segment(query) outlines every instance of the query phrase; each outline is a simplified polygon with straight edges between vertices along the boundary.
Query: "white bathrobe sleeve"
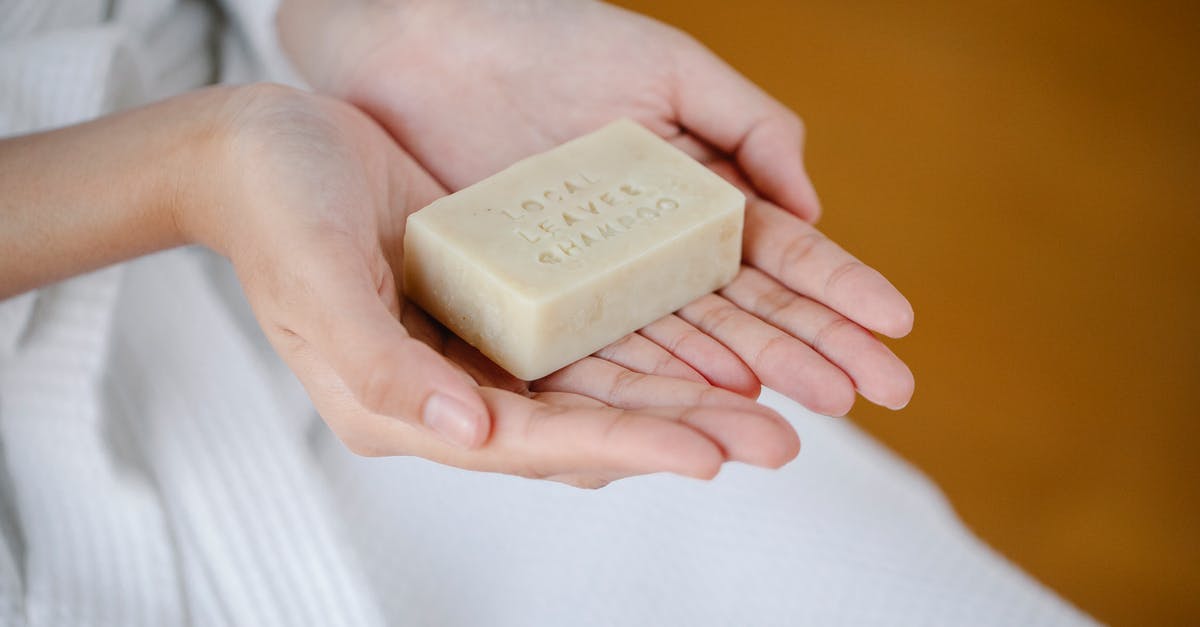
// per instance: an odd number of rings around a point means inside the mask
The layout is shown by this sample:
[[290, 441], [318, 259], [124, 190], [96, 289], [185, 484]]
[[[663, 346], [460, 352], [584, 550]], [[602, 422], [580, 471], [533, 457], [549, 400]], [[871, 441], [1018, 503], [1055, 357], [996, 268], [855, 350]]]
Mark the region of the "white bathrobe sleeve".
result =
[[[297, 385], [255, 327], [226, 262], [205, 251], [181, 248], [57, 283], [0, 303], [0, 626], [324, 625], [370, 626], [385, 624], [348, 541], [305, 437], [317, 418]], [[197, 0], [7, 0], [0, 15], [0, 137], [60, 127], [170, 96], [221, 79], [255, 79], [270, 64], [271, 53], [258, 53], [252, 37], [264, 38], [273, 3], [239, 2], [220, 33], [214, 5]], [[21, 263], [2, 254], [0, 263]]]

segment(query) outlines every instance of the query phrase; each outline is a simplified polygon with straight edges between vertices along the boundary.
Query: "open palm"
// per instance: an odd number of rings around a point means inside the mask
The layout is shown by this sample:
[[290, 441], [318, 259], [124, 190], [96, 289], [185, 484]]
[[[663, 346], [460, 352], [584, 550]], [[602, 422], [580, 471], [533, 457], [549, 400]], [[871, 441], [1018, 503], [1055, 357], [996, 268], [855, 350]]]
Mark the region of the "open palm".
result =
[[[597, 486], [622, 476], [663, 471], [708, 478], [727, 460], [777, 467], [795, 456], [799, 444], [795, 433], [781, 417], [746, 398], [710, 385], [656, 344], [627, 340], [608, 348], [615, 360], [588, 357], [536, 383], [536, 389], [511, 377], [402, 298], [393, 269], [400, 267], [406, 215], [446, 192], [369, 118], [345, 103], [280, 87], [241, 89], [229, 107], [233, 182], [211, 206], [218, 214], [203, 223], [221, 227], [199, 235], [231, 258], [257, 317], [268, 338], [303, 384], [323, 418], [353, 451], [371, 455], [415, 455], [466, 468], [554, 479], [584, 486]], [[438, 414], [472, 415], [479, 419], [473, 426]], [[642, 364], [643, 374], [624, 367], [619, 362]]]
[[416, 0], [347, 10], [358, 12], [336, 63], [320, 56], [286, 4], [281, 16], [281, 37], [300, 67], [317, 85], [356, 104], [375, 118], [444, 185], [455, 190], [477, 181], [515, 161], [595, 129], [619, 117], [631, 117], [746, 188], [752, 198], [747, 210], [743, 271], [721, 294], [706, 296], [641, 331], [640, 335], [666, 348], [713, 384], [750, 395], [757, 394], [759, 380], [823, 414], [842, 415], [852, 407], [856, 390], [871, 401], [896, 409], [908, 403], [914, 383], [910, 371], [870, 330], [897, 338], [910, 332], [913, 317], [910, 305], [882, 275], [851, 256], [808, 224], [819, 216], [819, 205], [802, 163], [803, 128], [798, 118], [687, 35], [651, 19], [598, 2], [523, 0]]

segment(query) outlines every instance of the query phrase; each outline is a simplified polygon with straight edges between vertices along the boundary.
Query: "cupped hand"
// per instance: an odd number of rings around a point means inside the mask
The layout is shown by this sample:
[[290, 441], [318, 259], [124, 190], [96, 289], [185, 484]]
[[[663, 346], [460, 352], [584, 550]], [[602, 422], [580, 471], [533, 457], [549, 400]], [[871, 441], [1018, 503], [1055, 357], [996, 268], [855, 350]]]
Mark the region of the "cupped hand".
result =
[[705, 381], [753, 397], [763, 382], [818, 412], [837, 416], [849, 412], [857, 391], [870, 401], [895, 409], [908, 404], [914, 379], [905, 365], [871, 331], [898, 338], [910, 331], [914, 314], [908, 302], [880, 273], [861, 263], [809, 225], [820, 215], [820, 204], [804, 169], [801, 147], [805, 130], [799, 118], [687, 35], [654, 20], [600, 2], [527, 0], [423, 0], [338, 4], [322, 32], [338, 51], [335, 56], [317, 45], [312, 16], [322, 0], [289, 1], [280, 12], [280, 37], [299, 67], [318, 87], [351, 101], [372, 115], [441, 182], [453, 190], [469, 185], [523, 157], [542, 151], [622, 117], [634, 118], [681, 149], [744, 186], [752, 199], [747, 208], [743, 270], [733, 284], [641, 330], [639, 341], [649, 340], [676, 356]]
[[217, 125], [223, 173], [220, 181], [207, 181], [203, 210], [179, 215], [180, 227], [194, 241], [206, 243], [231, 259], [257, 318], [270, 341], [304, 385], [320, 414], [351, 450], [368, 455], [416, 455], [465, 468], [555, 479], [582, 486], [597, 486], [623, 476], [662, 471], [707, 478], [729, 459], [776, 467], [795, 457], [799, 443], [792, 428], [774, 413], [741, 396], [715, 388], [654, 343], [629, 340], [610, 348], [615, 360], [589, 357], [530, 386], [509, 376], [405, 301], [396, 283], [406, 215], [444, 193], [442, 189], [369, 118], [346, 103], [277, 86], [254, 86], [231, 91]]

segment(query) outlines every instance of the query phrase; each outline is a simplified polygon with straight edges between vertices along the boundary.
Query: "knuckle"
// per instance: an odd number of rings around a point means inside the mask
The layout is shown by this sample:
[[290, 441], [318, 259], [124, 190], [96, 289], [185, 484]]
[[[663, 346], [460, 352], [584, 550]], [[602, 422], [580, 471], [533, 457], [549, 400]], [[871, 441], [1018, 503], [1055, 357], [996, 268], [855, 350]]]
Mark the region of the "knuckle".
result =
[[786, 363], [786, 359], [777, 359], [776, 355], [780, 353], [785, 352], [790, 343], [796, 341], [789, 336], [780, 334], [773, 337], [760, 347], [754, 356], [753, 363], [759, 368], [765, 370], [769, 370], [768, 365], [772, 360], [782, 363]]
[[682, 416], [681, 420], [685, 422], [691, 422], [700, 407], [720, 407], [727, 406], [732, 402], [740, 403], [741, 401], [736, 395], [722, 388], [709, 386], [703, 389], [697, 396], [695, 402], [695, 406], [686, 410]]
[[656, 361], [651, 370], [654, 373], [668, 373], [675, 369], [678, 358], [666, 351], [663, 352]]
[[855, 328], [857, 325], [850, 320], [840, 316], [836, 316], [822, 326], [813, 338], [811, 343], [814, 349], [823, 354], [826, 354], [827, 345], [831, 338], [836, 334], [842, 331]]
[[596, 355], [606, 359], [609, 359], [619, 355], [623, 352], [633, 349], [634, 334], [631, 333], [626, 335], [597, 351]]
[[711, 333], [715, 333], [738, 315], [738, 309], [729, 303], [722, 303], [713, 306], [701, 316], [698, 326], [709, 331]]
[[819, 244], [825, 240], [823, 235], [815, 231], [791, 240], [780, 253], [777, 276], [786, 276], [786, 272], [803, 263], [811, 257]]
[[402, 374], [397, 363], [381, 354], [376, 354], [365, 360], [365, 372], [352, 387], [354, 394], [363, 406], [374, 413], [390, 414], [397, 408], [391, 407], [396, 384]]
[[834, 289], [849, 275], [856, 272], [859, 272], [867, 266], [856, 260], [850, 260], [841, 264], [834, 269], [827, 278], [825, 284], [825, 292], [828, 293]]
[[669, 352], [675, 354], [679, 354], [682, 348], [691, 343], [702, 340], [704, 334], [694, 328], [687, 328], [671, 338], [666, 347]]
[[623, 370], [614, 376], [609, 388], [607, 395], [607, 401], [611, 404], [616, 404], [623, 396], [629, 388], [644, 378], [646, 376], [630, 370]]
[[763, 291], [753, 301], [753, 309], [760, 316], [771, 321], [778, 318], [780, 313], [794, 306], [798, 301], [798, 297], [791, 291], [775, 283]]
[[828, 410], [829, 415], [836, 416], [843, 416], [849, 413], [855, 404], [856, 398], [856, 391], [852, 384], [847, 380], [845, 383], [830, 387], [828, 391], [831, 400], [829, 401]]

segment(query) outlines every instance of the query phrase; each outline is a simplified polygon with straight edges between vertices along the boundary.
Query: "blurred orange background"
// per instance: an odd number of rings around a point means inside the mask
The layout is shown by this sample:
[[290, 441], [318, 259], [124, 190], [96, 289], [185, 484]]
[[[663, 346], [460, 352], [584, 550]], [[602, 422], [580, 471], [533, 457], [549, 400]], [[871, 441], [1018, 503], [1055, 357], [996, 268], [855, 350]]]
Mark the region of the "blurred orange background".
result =
[[1200, 615], [1200, 416], [1195, 399], [1200, 380], [1200, 3], [1190, 2], [867, 2], [755, 0], [628, 0], [619, 3], [657, 17], [691, 33], [803, 116], [809, 126], [808, 163], [826, 207], [822, 230], [890, 277], [914, 302], [918, 326], [911, 337], [891, 344], [917, 374], [917, 395], [908, 409], [896, 414], [860, 403], [852, 414], [857, 422], [923, 469], [944, 489], [970, 528], [1023, 568], [1102, 621], [1120, 625], [1199, 625]]

